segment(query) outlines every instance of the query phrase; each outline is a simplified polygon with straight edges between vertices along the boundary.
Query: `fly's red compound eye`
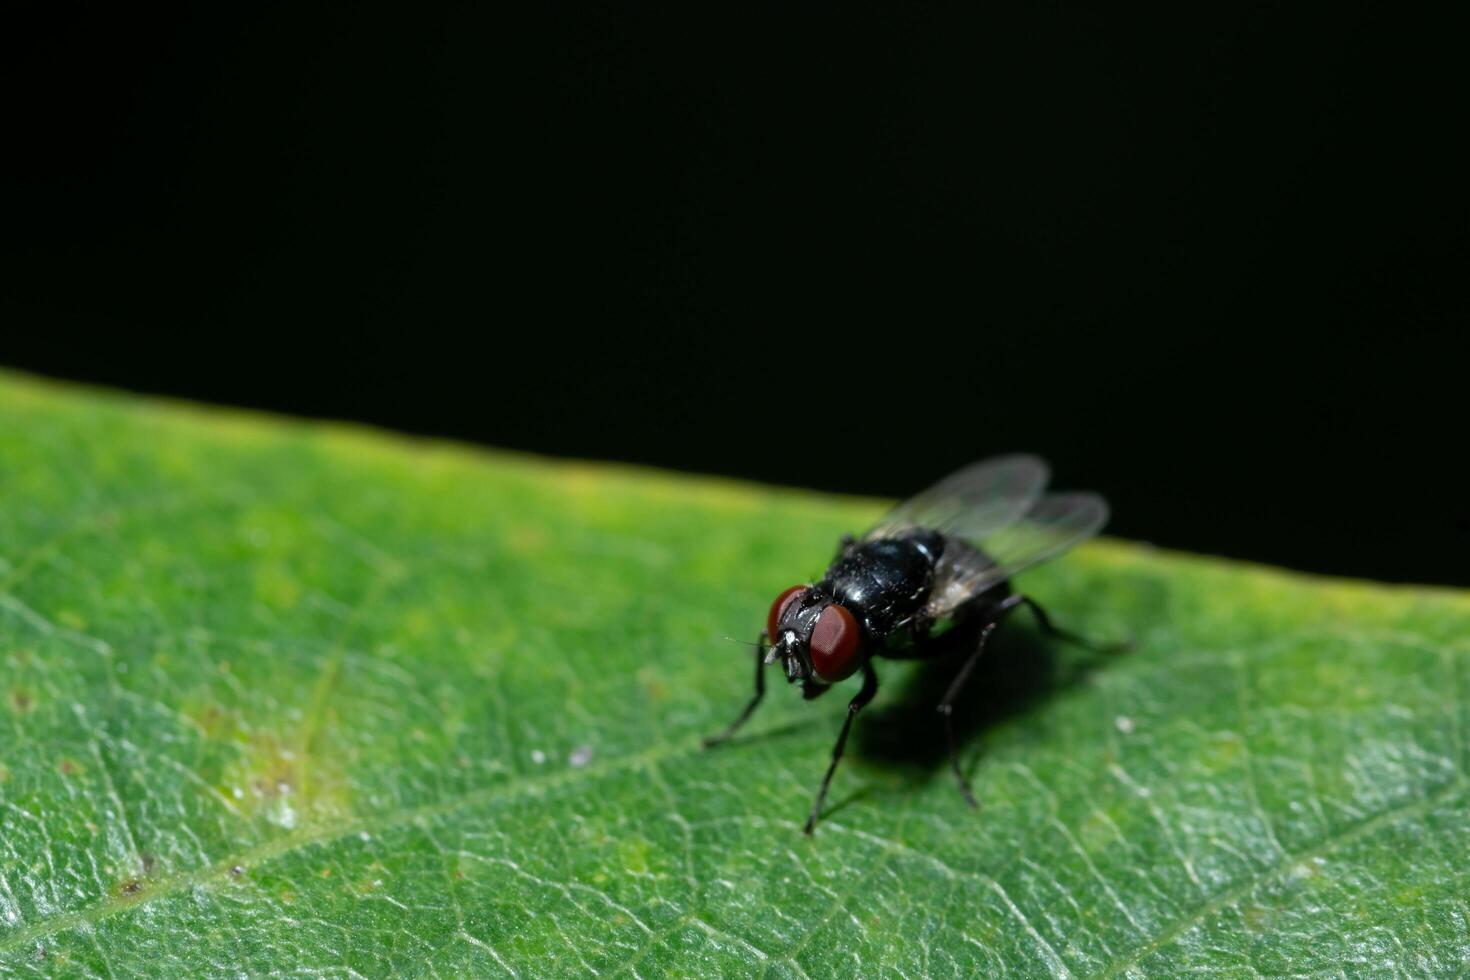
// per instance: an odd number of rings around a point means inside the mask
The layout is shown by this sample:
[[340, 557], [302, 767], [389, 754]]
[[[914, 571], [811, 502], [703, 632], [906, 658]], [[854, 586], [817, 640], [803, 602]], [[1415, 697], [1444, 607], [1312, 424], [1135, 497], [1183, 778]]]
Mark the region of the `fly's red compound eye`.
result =
[[833, 603], [823, 610], [816, 621], [810, 641], [810, 651], [815, 672], [824, 681], [834, 683], [852, 675], [860, 665], [858, 654], [860, 629], [851, 612], [842, 605]]
[[767, 629], [767, 637], [774, 643], [781, 619], [788, 606], [805, 590], [805, 586], [795, 585], [781, 592], [772, 605], [768, 614]]

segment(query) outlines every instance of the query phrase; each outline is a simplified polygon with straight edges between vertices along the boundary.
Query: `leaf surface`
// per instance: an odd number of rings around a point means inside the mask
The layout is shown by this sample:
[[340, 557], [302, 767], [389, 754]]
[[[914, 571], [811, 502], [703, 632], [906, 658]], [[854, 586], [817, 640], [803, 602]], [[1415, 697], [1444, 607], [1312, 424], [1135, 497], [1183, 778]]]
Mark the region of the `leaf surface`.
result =
[[1133, 636], [1132, 652], [1101, 659], [1044, 642], [1024, 618], [1007, 624], [963, 703], [964, 757], [983, 808], [969, 810], [949, 779], [933, 708], [953, 667], [887, 664], [814, 840], [799, 831], [845, 707], [843, 692], [809, 704], [778, 680], [741, 739], [706, 753], [698, 740], [728, 723], [749, 695], [751, 640], [775, 593], [822, 570], [840, 534], [865, 527], [880, 505], [632, 469], [551, 463], [363, 432], [151, 403], [0, 376], [0, 974], [330, 974], [911, 976], [1448, 973], [1470, 963], [1465, 668], [1470, 601], [1453, 592], [1326, 581], [1101, 541], [1020, 581], [1066, 627], [1097, 637]]

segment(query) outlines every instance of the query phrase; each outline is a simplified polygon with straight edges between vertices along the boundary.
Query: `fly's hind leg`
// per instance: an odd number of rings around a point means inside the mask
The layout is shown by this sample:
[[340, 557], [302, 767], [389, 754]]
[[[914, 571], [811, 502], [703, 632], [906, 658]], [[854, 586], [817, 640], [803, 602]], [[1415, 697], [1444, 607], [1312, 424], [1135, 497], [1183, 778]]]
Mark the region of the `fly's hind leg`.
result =
[[706, 749], [716, 746], [732, 737], [751, 715], [763, 698], [765, 691], [764, 675], [767, 635], [763, 629], [758, 638], [755, 653], [755, 675], [753, 696], [739, 715], [723, 732], [703, 739], [703, 745]]
[[1050, 617], [1036, 601], [1026, 596], [1017, 596], [1020, 602], [1026, 605], [1031, 611], [1042, 631], [1047, 635], [1096, 653], [1117, 653], [1127, 650], [1131, 644], [1126, 641], [1120, 641], [1105, 643], [1093, 640], [1057, 626], [1052, 621]]
[[1025, 600], [1021, 595], [1011, 595], [992, 610], [989, 620], [981, 629], [973, 650], [956, 676], [937, 707], [938, 714], [942, 717], [945, 729], [951, 767], [963, 796], [972, 807], [978, 808], [978, 803], [961, 769], [953, 723], [954, 704], [963, 689], [984, 651], [987, 641], [1004, 616]]
[[1040, 605], [1025, 595], [1013, 594], [1008, 596], [990, 611], [988, 620], [982, 628], [974, 647], [937, 708], [944, 721], [951, 765], [962, 794], [972, 807], [979, 806], [960, 767], [953, 723], [953, 706], [980, 658], [991, 634], [1004, 617], [1018, 606], [1024, 604], [1031, 610], [1043, 632], [1052, 637], [1081, 646], [1094, 652], [1111, 653], [1127, 649], [1128, 643], [1101, 644], [1056, 626]]

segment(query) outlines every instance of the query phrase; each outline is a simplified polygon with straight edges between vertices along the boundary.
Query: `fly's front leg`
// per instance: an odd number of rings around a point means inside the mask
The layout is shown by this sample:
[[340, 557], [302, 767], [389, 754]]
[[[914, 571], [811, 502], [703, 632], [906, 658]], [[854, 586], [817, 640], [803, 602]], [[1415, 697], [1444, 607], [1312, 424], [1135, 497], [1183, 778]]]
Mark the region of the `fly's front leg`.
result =
[[704, 748], [711, 748], [731, 738], [750, 716], [764, 697], [765, 690], [764, 675], [767, 634], [762, 629], [756, 645], [754, 691], [751, 699], [736, 719], [722, 732], [717, 735], [706, 737], [703, 741]]
[[936, 709], [942, 718], [945, 728], [951, 766], [963, 796], [972, 807], [978, 808], [978, 804], [960, 767], [952, 716], [954, 704], [982, 655], [987, 641], [1004, 616], [1025, 600], [1022, 596], [1014, 595], [1008, 597], [993, 610], [990, 620], [981, 630], [974, 649], [953, 681]]
[[878, 681], [870, 660], [863, 663], [864, 680], [861, 689], [849, 704], [846, 717], [832, 753], [832, 758], [824, 777], [808, 818], [803, 829], [806, 835], [812, 834], [831, 781], [844, 752], [847, 739], [854, 720], [858, 712], [872, 700], [878, 690]]

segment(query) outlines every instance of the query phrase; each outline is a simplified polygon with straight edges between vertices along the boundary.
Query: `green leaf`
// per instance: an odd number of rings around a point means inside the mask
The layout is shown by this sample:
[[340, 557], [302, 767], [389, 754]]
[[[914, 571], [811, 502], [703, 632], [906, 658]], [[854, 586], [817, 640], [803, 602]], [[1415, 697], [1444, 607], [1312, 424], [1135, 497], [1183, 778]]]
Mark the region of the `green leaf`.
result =
[[810, 704], [779, 682], [741, 739], [705, 753], [698, 740], [729, 722], [749, 694], [751, 640], [774, 594], [822, 569], [838, 536], [872, 519], [878, 504], [613, 467], [559, 464], [356, 431], [149, 403], [4, 377], [0, 395], [0, 973], [229, 975], [278, 973], [912, 975], [1446, 974], [1470, 964], [1465, 669], [1470, 602], [1458, 593], [1327, 581], [1103, 541], [1026, 576], [1021, 584], [1065, 626], [1102, 639], [1132, 634], [1133, 651], [1102, 659], [1042, 642], [1028, 619], [1009, 622], [960, 711], [969, 721], [963, 751], [982, 809], [968, 809], [949, 776], [932, 707], [945, 678], [932, 667], [888, 663], [814, 839], [799, 832], [845, 707], [842, 693]]

